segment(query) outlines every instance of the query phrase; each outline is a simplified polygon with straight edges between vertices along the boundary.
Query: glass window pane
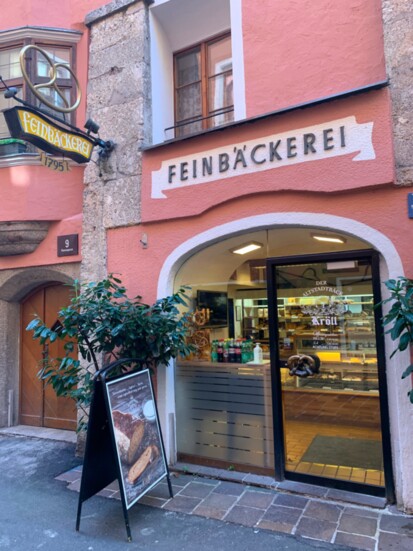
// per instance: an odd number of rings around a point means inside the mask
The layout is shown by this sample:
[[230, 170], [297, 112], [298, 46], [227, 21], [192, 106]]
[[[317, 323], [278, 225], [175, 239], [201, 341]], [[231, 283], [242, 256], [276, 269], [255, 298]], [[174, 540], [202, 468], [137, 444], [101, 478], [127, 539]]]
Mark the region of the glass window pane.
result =
[[20, 48], [13, 48], [15, 49], [1, 50], [0, 53], [0, 73], [4, 80], [19, 78], [22, 76], [19, 59]]
[[213, 43], [208, 46], [208, 75], [211, 76], [222, 73], [222, 72], [232, 70], [231, 38], [229, 36]]
[[[63, 100], [54, 89], [44, 87], [43, 89], [42, 87], [37, 90], [49, 101], [50, 101], [57, 106], [66, 108], [70, 103], [70, 89], [60, 89], [63, 95], [67, 102], [67, 105]], [[44, 111], [49, 112], [53, 115], [64, 120], [68, 115], [63, 113], [60, 113], [48, 107], [39, 100], [36, 100], [36, 105]]]
[[[0, 93], [0, 111], [6, 109], [11, 108], [18, 105], [13, 98], [5, 99], [3, 93]], [[0, 139], [9, 137], [10, 135], [4, 116], [0, 115]], [[18, 89], [17, 97], [22, 98], [22, 88]]]
[[193, 134], [202, 130], [202, 120], [196, 120], [198, 121], [189, 122], [185, 123], [185, 121], [181, 121], [184, 123], [183, 125], [176, 128], [175, 133], [176, 137], [180, 137]]
[[178, 90], [176, 99], [177, 105], [177, 122], [194, 117], [202, 116], [201, 89], [200, 83], [196, 83], [185, 87]]
[[371, 266], [368, 262], [352, 261], [351, 273], [340, 267], [339, 263], [325, 262], [277, 267], [275, 275], [278, 289], [277, 311], [278, 315], [280, 360], [286, 367], [281, 369], [285, 428], [286, 470], [314, 474], [325, 477], [383, 486], [384, 477], [383, 468], [377, 358]]
[[[54, 63], [65, 63], [70, 65], [70, 50], [61, 48], [46, 47], [48, 48], [43, 48], [53, 62]], [[49, 77], [50, 75], [51, 66], [45, 57], [39, 52], [37, 52], [37, 75], [41, 77]], [[71, 79], [71, 74], [65, 69], [59, 66], [57, 73], [58, 78], [62, 78]]]
[[223, 112], [219, 112], [209, 119], [209, 127], [216, 127], [233, 121], [234, 119], [234, 113], [232, 109], [231, 111], [222, 113]]
[[200, 48], [196, 48], [196, 49], [180, 54], [176, 58], [176, 86], [178, 87], [195, 82], [200, 80], [201, 76], [201, 72], [200, 65], [201, 65]]
[[[176, 430], [178, 458], [189, 461], [190, 456], [200, 458], [209, 465], [252, 472], [257, 471], [273, 476], [274, 467], [274, 446], [272, 408], [272, 388], [268, 346], [264, 346], [265, 337], [268, 344], [267, 294], [262, 284], [248, 288], [246, 284], [249, 268], [245, 261], [228, 251], [235, 245], [222, 242], [198, 252], [184, 263], [175, 277], [175, 290], [183, 283], [189, 286], [189, 310], [194, 312], [195, 328], [189, 340], [197, 343], [198, 349], [194, 355], [184, 360], [177, 360], [176, 375]], [[250, 336], [261, 337], [265, 360], [259, 365], [252, 365], [254, 343]], [[225, 304], [234, 323], [229, 326], [225, 324]], [[257, 240], [261, 241], [261, 234], [257, 234]], [[259, 261], [261, 255], [254, 257]]]
[[232, 72], [229, 72], [209, 79], [208, 104], [209, 113], [221, 109], [227, 108], [233, 106], [233, 81]]

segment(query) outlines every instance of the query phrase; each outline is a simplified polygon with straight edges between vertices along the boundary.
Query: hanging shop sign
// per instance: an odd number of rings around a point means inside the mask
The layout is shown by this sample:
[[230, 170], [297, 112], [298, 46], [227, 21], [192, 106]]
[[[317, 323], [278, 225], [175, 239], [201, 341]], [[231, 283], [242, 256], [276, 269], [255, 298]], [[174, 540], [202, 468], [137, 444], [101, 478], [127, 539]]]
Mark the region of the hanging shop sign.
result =
[[[107, 158], [115, 147], [113, 142], [90, 136], [91, 132], [97, 134], [99, 127], [95, 122], [89, 119], [86, 123], [87, 134], [68, 123], [60, 122], [59, 118], [55, 115], [45, 113], [40, 107], [47, 106], [48, 110], [66, 115], [76, 110], [81, 103], [81, 92], [79, 82], [70, 65], [64, 62], [55, 62], [44, 49], [34, 45], [26, 45], [20, 52], [19, 58], [22, 74], [26, 84], [39, 103], [39, 107], [32, 106], [25, 101], [17, 97], [17, 88], [6, 86], [5, 98], [12, 98], [21, 105], [3, 111], [10, 134], [14, 138], [22, 139], [34, 145], [45, 153], [67, 157], [79, 163], [89, 162], [94, 146], [100, 146], [99, 155], [103, 158]], [[30, 77], [26, 70], [25, 56], [28, 51], [31, 56], [41, 56], [42, 62], [49, 66], [48, 71], [49, 81], [38, 84], [31, 82]], [[71, 105], [65, 95], [65, 91], [57, 85], [60, 70], [69, 73], [75, 85], [76, 97], [75, 101]], [[40, 160], [43, 165], [54, 170], [62, 172], [69, 170], [68, 162], [51, 160], [42, 154]], [[51, 101], [54, 97], [59, 101]]]
[[236, 176], [270, 170], [292, 165], [352, 154], [355, 154], [352, 161], [374, 160], [376, 157], [372, 141], [373, 122], [358, 124], [354, 115], [322, 124], [267, 136], [206, 151], [196, 155], [188, 155], [163, 161], [159, 170], [152, 172], [152, 199], [167, 198], [165, 191], [199, 184], [203, 184]]
[[[62, 113], [70, 113], [76, 110], [80, 104], [81, 98], [81, 91], [79, 82], [74, 72], [68, 63], [64, 62], [55, 62], [44, 49], [34, 45], [27, 45], [20, 50], [19, 58], [20, 66], [23, 77], [31, 91], [40, 102], [55, 111]], [[49, 76], [49, 81], [36, 84], [32, 83], [26, 68], [25, 53], [35, 51], [41, 55], [42, 62], [49, 66], [48, 74]], [[63, 70], [71, 75], [75, 84], [76, 92], [76, 99], [72, 106], [70, 105], [62, 89], [58, 86], [57, 82], [59, 70]], [[50, 99], [54, 95], [58, 96], [63, 105], [59, 105]], [[51, 90], [45, 94], [44, 91]]]
[[89, 161], [93, 150], [94, 141], [85, 135], [75, 131], [70, 131], [62, 125], [59, 125], [41, 113], [29, 107], [23, 106], [17, 106], [10, 109], [5, 110], [4, 114], [10, 133], [12, 137], [22, 139], [34, 145], [43, 151], [48, 153], [67, 157], [79, 163], [84, 163]]

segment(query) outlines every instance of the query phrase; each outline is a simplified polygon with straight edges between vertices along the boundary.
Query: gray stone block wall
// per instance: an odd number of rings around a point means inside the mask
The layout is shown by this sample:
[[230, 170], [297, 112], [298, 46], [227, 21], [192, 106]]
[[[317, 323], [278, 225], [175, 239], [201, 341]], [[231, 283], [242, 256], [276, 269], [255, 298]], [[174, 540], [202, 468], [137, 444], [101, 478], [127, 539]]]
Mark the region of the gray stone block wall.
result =
[[106, 233], [108, 229], [140, 223], [141, 161], [140, 146], [150, 140], [151, 128], [149, 23], [147, 3], [140, 0], [117, 0], [87, 15], [86, 22], [90, 29], [90, 48], [87, 102], [87, 115], [100, 125], [100, 137], [105, 140], [113, 140], [116, 145], [108, 160], [97, 164], [91, 163], [86, 167], [83, 215], [84, 219], [82, 254], [83, 258], [81, 274], [82, 280], [95, 280], [107, 276], [106, 262], [107, 258]]
[[409, 186], [413, 185], [413, 134], [412, 130], [413, 118], [413, 4], [411, 0], [382, 0], [385, 52], [387, 73], [390, 80], [390, 90], [392, 101], [394, 142], [396, 162], [397, 180], [397, 185]]

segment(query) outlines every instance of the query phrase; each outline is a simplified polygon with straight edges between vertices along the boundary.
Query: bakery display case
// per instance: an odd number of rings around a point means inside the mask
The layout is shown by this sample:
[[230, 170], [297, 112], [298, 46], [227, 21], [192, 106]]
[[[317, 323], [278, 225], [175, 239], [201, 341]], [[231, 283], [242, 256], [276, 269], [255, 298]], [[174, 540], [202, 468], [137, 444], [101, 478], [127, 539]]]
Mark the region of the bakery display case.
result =
[[357, 366], [353, 364], [338, 363], [330, 364], [323, 362], [319, 373], [307, 378], [289, 377], [287, 368], [281, 368], [285, 371], [284, 382], [284, 389], [306, 389], [319, 391], [334, 392], [341, 391], [355, 393], [360, 392], [374, 394], [378, 394], [378, 385], [377, 368], [374, 366]]
[[321, 362], [320, 372], [307, 378], [288, 377], [288, 370], [285, 369], [284, 385], [286, 389], [302, 388], [326, 391], [344, 391], [378, 393], [376, 338], [374, 329], [373, 300], [372, 295], [348, 295], [340, 298], [344, 310], [341, 315], [329, 317], [329, 325], [317, 325], [319, 318], [306, 313], [311, 302], [308, 298], [289, 297], [278, 299], [277, 307], [279, 331], [279, 354], [283, 366], [292, 354], [305, 355], [317, 355]]
[[[378, 393], [376, 339], [374, 327], [373, 300], [372, 294], [364, 294], [352, 295], [348, 294], [340, 297], [344, 312], [339, 315], [330, 317], [330, 325], [314, 325], [314, 316], [306, 313], [315, 302], [314, 298], [291, 296], [277, 298], [278, 344], [278, 351], [281, 365], [286, 365], [288, 358], [295, 354], [304, 355], [317, 355], [321, 362], [320, 373], [306, 378], [290, 377], [286, 368], [285, 388], [290, 389], [302, 388], [323, 391], [346, 391]], [[269, 342], [268, 313], [268, 299], [262, 292], [256, 291], [241, 299], [235, 299], [236, 317], [242, 337], [261, 342], [265, 347]]]

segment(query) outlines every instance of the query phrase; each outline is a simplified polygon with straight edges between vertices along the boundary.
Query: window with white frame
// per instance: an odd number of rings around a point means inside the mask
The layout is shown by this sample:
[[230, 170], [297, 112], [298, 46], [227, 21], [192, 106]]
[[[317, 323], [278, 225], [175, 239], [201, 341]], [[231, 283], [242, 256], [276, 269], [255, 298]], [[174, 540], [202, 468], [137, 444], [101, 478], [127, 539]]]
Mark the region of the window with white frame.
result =
[[244, 79], [241, 2], [237, 0], [155, 0], [150, 7], [152, 110], [152, 144], [161, 143], [167, 140], [189, 135], [245, 118], [245, 90]]
[[231, 40], [230, 33], [199, 44], [174, 55], [175, 122], [175, 136], [181, 136], [186, 135], [229, 122], [233, 120], [233, 82]]
[[[24, 83], [20, 63], [20, 52], [23, 47], [30, 44], [39, 46], [49, 57], [53, 63], [62, 63], [69, 64], [76, 74], [75, 61], [75, 46], [82, 34], [76, 31], [54, 30], [36, 27], [25, 27], [0, 32], [0, 74], [7, 87], [18, 88], [17, 97], [23, 99], [47, 112], [49, 112], [70, 123], [74, 123], [73, 115], [59, 113], [42, 104], [40, 100], [34, 96], [28, 87]], [[55, 89], [38, 87], [39, 91], [47, 99], [58, 106], [66, 106], [74, 103], [76, 91], [74, 80], [70, 72], [63, 67], [59, 67], [57, 71], [57, 78], [56, 83], [60, 91], [59, 95]], [[46, 84], [50, 79], [50, 64], [41, 52], [31, 49], [26, 52], [24, 60], [26, 72], [34, 85]], [[0, 111], [14, 106], [18, 103], [12, 98], [4, 98], [5, 87], [0, 82]], [[0, 113], [0, 139], [9, 138], [9, 131], [4, 118]]]

